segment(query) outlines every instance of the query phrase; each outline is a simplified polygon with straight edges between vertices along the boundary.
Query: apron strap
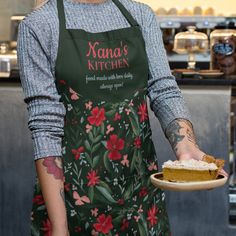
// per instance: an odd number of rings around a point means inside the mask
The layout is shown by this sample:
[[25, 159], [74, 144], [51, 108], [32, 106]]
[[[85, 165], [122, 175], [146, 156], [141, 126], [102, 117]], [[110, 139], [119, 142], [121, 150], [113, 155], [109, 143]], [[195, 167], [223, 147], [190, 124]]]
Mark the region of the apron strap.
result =
[[124, 16], [131, 26], [139, 26], [139, 24], [137, 22], [130, 13], [119, 0], [112, 0], [114, 3], [119, 9]]
[[[63, 0], [57, 0], [57, 5], [59, 20], [59, 26], [60, 32], [65, 33], [67, 33], [66, 28], [66, 21], [65, 16], [64, 5]], [[119, 9], [131, 26], [139, 26], [137, 22], [125, 7], [118, 1], [120, 0], [112, 0], [114, 3]]]
[[64, 8], [63, 0], [57, 0], [58, 17], [59, 19], [59, 31], [60, 29], [59, 33], [60, 32], [63, 34], [67, 33], [66, 28], [66, 22]]

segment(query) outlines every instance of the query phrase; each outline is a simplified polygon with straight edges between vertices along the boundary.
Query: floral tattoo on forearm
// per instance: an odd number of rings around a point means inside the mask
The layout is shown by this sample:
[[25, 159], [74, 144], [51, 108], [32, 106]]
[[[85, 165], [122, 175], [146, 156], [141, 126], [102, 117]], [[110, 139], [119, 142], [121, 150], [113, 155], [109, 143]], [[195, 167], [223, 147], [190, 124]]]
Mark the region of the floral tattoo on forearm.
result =
[[[174, 151], [177, 152], [177, 145], [182, 141], [185, 139], [186, 139], [197, 147], [196, 139], [194, 133], [192, 125], [188, 120], [182, 119], [177, 119], [170, 123], [166, 130], [166, 136], [170, 143]], [[186, 129], [185, 133], [182, 132], [182, 134], [180, 133], [181, 129]]]
[[60, 191], [60, 195], [63, 201], [65, 202], [65, 197], [64, 188], [61, 188]]
[[53, 175], [55, 179], [63, 180], [64, 175], [63, 171], [62, 160], [60, 157], [46, 157], [48, 158], [44, 158], [43, 162], [41, 163], [46, 167], [47, 171], [48, 174], [52, 174]]

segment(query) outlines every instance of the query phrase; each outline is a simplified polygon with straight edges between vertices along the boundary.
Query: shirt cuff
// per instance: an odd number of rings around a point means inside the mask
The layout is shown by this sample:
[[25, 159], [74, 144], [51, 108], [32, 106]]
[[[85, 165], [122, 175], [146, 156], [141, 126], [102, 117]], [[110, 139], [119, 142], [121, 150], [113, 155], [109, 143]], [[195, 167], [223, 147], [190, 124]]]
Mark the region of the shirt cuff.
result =
[[51, 156], [55, 157], [62, 156], [62, 139], [59, 137], [55, 137], [49, 134], [43, 134], [37, 133], [32, 136], [34, 151], [34, 159], [35, 161], [39, 159]]

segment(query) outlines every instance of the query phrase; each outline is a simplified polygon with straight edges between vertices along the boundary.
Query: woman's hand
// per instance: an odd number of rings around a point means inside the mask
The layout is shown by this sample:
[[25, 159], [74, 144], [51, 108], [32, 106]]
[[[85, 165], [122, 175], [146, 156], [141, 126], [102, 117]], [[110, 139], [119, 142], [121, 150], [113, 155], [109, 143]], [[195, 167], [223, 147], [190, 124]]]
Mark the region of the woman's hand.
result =
[[205, 153], [198, 148], [199, 147], [195, 147], [191, 149], [190, 148], [189, 152], [184, 153], [179, 155], [178, 158], [178, 160], [190, 160], [188, 159], [202, 160], [203, 156], [207, 154]]
[[[178, 160], [190, 160], [188, 159], [202, 160], [202, 158], [207, 154], [200, 150], [197, 144], [192, 125], [188, 120], [180, 119], [176, 119], [167, 127], [166, 132], [166, 136], [168, 139], [175, 153]], [[225, 170], [221, 169], [218, 173], [222, 175], [228, 177], [228, 175], [225, 171]]]
[[[206, 154], [199, 149], [197, 150], [192, 151], [194, 152], [184, 154], [179, 157], [179, 160], [190, 160], [188, 159], [202, 160], [202, 159]], [[224, 175], [222, 176], [228, 177], [228, 174], [224, 169], [220, 169], [218, 173], [220, 175]]]

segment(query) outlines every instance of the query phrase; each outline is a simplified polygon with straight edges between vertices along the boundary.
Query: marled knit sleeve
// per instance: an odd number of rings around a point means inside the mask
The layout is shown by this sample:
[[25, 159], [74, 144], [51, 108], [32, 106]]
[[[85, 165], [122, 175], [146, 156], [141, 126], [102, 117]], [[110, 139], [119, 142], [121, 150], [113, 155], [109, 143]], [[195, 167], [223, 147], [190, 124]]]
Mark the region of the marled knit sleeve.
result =
[[34, 160], [49, 156], [61, 156], [61, 141], [64, 134], [63, 132], [65, 109], [63, 104], [59, 101], [60, 97], [56, 89], [54, 76], [49, 61], [49, 53], [47, 48], [39, 41], [37, 35], [23, 22], [20, 23], [18, 35], [18, 43], [17, 54], [20, 71], [20, 75], [23, 91], [25, 96], [24, 100], [27, 105], [28, 115], [29, 115], [28, 122], [28, 126], [31, 132], [34, 146]]
[[174, 76], [172, 76], [169, 66], [167, 57], [165, 49], [163, 44], [162, 35], [157, 18], [154, 12], [148, 7], [148, 14], [144, 14], [149, 17], [145, 21], [143, 29], [144, 36], [145, 40], [150, 72], [149, 74], [148, 89], [148, 95], [150, 99], [150, 104], [151, 108], [154, 112], [160, 123], [164, 132], [169, 124], [175, 119], [180, 118], [191, 120], [189, 112], [176, 81]]

